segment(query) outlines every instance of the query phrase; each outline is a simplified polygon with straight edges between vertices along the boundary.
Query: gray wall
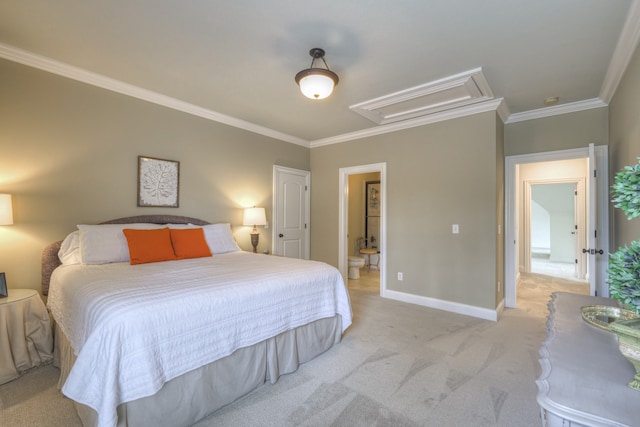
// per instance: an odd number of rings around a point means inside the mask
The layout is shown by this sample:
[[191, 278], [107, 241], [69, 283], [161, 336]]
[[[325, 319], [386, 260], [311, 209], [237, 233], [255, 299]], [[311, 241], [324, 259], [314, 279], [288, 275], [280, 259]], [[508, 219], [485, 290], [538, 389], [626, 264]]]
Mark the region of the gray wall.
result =
[[[497, 232], [498, 192], [502, 185], [503, 166], [496, 163], [503, 158], [498, 142], [502, 139], [497, 133], [501, 127], [494, 111], [448, 121], [348, 142], [311, 149], [311, 168], [313, 174], [311, 248], [311, 258], [338, 265], [339, 181], [339, 168], [387, 162], [387, 271], [383, 271], [389, 289], [412, 294], [492, 309], [496, 308]], [[460, 234], [452, 235], [451, 228], [453, 223], [460, 224]], [[397, 281], [397, 272], [404, 272], [404, 281]]]
[[509, 156], [587, 147], [591, 143], [598, 145], [606, 145], [608, 140], [608, 109], [604, 107], [594, 109], [514, 123], [505, 125], [505, 156]]
[[[632, 165], [637, 163], [640, 156], [640, 45], [636, 51], [616, 92], [610, 104], [610, 161], [611, 183], [613, 183], [613, 175], [627, 165]], [[640, 239], [640, 217], [629, 221], [623, 214], [620, 209], [615, 209], [611, 217], [613, 222], [613, 249], [628, 244], [633, 240]]]
[[[230, 222], [235, 226], [236, 238], [243, 249], [251, 250], [248, 227], [242, 227], [242, 208], [254, 205], [267, 207], [267, 220], [271, 218], [272, 196], [272, 169], [274, 164], [309, 170], [309, 149], [203, 119], [80, 83], [0, 59], [0, 192], [13, 194], [15, 225], [0, 227], [0, 271], [6, 272], [9, 288], [40, 288], [40, 253], [46, 244], [63, 238], [79, 223], [95, 223], [123, 216], [163, 213], [198, 217], [213, 222]], [[142, 155], [180, 161], [180, 208], [137, 208], [137, 155]], [[271, 247], [270, 233], [261, 232], [260, 251]]]

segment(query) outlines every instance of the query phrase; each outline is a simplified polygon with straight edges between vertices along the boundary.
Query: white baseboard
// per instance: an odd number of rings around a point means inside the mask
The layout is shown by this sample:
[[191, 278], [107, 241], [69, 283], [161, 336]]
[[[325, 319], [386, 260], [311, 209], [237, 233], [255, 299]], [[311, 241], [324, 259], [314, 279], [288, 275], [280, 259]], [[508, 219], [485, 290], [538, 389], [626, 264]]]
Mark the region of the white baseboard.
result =
[[443, 300], [395, 291], [386, 289], [382, 296], [391, 299], [414, 304], [455, 313], [493, 321], [497, 321], [499, 311], [501, 312], [504, 305], [504, 299], [497, 309], [493, 310], [476, 306], [469, 305]]

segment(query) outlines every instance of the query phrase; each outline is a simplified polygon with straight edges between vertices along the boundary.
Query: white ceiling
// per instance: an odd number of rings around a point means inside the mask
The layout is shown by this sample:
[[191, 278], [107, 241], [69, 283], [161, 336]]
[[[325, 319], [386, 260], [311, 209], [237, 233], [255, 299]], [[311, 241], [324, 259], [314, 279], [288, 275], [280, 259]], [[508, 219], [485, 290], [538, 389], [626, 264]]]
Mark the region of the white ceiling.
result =
[[[639, 0], [338, 0], [329, 1], [259, 0], [55, 0], [1, 0], [0, 5], [0, 57], [16, 61], [195, 114], [302, 145], [314, 146], [397, 129], [412, 122], [379, 125], [349, 109], [352, 105], [480, 68], [495, 99], [473, 108], [498, 109], [506, 121], [606, 105], [640, 37]], [[310, 66], [309, 48], [323, 47], [329, 67], [340, 76], [340, 82], [331, 97], [316, 102], [301, 95], [293, 79], [297, 72]], [[560, 105], [543, 110], [545, 97], [559, 96]]]

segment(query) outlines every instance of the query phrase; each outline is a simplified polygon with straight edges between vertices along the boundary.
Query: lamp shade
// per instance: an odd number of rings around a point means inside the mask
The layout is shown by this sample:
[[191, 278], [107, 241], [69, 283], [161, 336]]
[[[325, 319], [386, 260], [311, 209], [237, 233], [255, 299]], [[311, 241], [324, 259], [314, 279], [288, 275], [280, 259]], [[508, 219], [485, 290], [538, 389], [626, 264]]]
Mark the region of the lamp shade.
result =
[[12, 203], [12, 199], [10, 194], [0, 194], [0, 225], [9, 225], [13, 224], [13, 216]]
[[335, 85], [334, 79], [326, 73], [329, 70], [315, 68], [306, 70], [305, 69], [306, 75], [300, 78], [299, 82], [300, 89], [304, 96], [311, 99], [323, 99], [328, 97], [333, 92]]
[[248, 226], [261, 226], [266, 225], [266, 216], [264, 208], [258, 208], [255, 207], [251, 208], [246, 208], [244, 211], [243, 225]]

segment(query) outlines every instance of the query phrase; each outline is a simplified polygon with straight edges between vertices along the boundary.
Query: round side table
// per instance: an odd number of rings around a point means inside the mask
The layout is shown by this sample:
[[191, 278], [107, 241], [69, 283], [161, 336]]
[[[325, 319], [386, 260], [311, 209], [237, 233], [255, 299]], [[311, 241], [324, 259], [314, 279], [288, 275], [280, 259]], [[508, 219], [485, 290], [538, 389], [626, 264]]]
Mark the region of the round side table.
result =
[[49, 315], [44, 304], [37, 291], [30, 289], [8, 289], [8, 297], [0, 298], [0, 385], [19, 377], [20, 373], [34, 367], [52, 360], [53, 356], [53, 340]]

